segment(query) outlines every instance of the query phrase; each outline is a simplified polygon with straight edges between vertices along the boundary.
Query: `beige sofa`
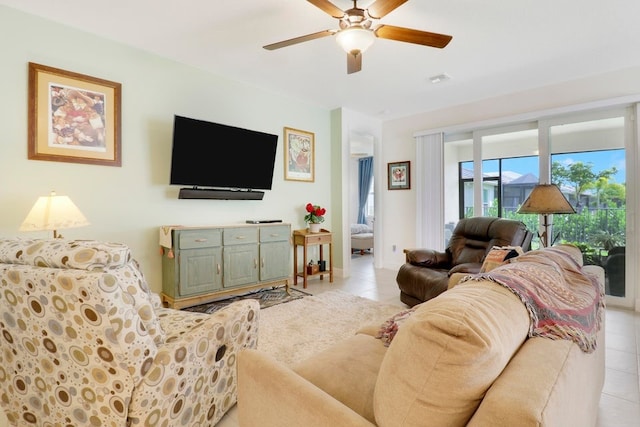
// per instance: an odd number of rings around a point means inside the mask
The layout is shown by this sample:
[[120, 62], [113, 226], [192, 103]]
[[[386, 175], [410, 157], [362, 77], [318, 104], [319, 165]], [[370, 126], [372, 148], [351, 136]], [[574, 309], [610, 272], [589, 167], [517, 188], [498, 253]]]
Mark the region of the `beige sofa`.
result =
[[[528, 336], [531, 323], [529, 313], [518, 297], [509, 289], [489, 280], [465, 282], [420, 305], [400, 326], [389, 347], [374, 337], [380, 327], [375, 325], [292, 367], [283, 366], [256, 350], [243, 350], [239, 356], [239, 384], [238, 397], [239, 421], [241, 426], [423, 426], [542, 426], [583, 427], [595, 424], [604, 377], [604, 326], [600, 324], [597, 347], [592, 353], [583, 352], [573, 341]], [[589, 266], [584, 271], [596, 276], [602, 290], [604, 277], [602, 268]]]

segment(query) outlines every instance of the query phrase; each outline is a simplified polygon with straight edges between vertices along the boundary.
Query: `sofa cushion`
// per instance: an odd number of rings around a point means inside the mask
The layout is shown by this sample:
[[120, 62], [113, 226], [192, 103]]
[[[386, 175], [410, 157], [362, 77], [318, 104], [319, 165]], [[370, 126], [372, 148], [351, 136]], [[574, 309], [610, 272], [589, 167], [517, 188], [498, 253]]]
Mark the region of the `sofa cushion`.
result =
[[355, 234], [351, 235], [351, 240], [352, 242], [361, 240], [362, 241], [373, 241], [373, 233], [358, 233], [360, 234]]
[[[565, 340], [553, 340], [537, 337], [527, 340], [489, 390], [467, 426], [472, 427], [490, 426], [494, 427], [529, 426], [586, 426], [594, 424], [598, 414], [598, 406], [587, 402], [598, 402], [603, 387], [605, 366], [604, 358], [605, 352], [604, 348], [599, 348], [595, 353], [585, 354], [575, 344]], [[604, 338], [604, 331], [599, 334]]]
[[[598, 346], [594, 352], [586, 354], [573, 342], [566, 340], [552, 340], [540, 337], [527, 339], [489, 390], [468, 425], [475, 427], [490, 425], [495, 427], [557, 425], [591, 425], [597, 417], [598, 405], [592, 402], [598, 402], [604, 382], [605, 370], [605, 328], [602, 324], [597, 336]], [[583, 267], [584, 273], [593, 277], [603, 293], [605, 284], [604, 270], [600, 266], [588, 265]], [[560, 248], [572, 254], [578, 263], [582, 264], [582, 255], [575, 246], [561, 244]]]
[[379, 367], [387, 349], [380, 340], [365, 334], [357, 334], [334, 345], [330, 348], [311, 357], [295, 365], [292, 370], [368, 420], [374, 423], [373, 397]]
[[500, 285], [489, 281], [461, 284], [437, 297], [422, 304], [399, 329], [381, 365], [374, 396], [375, 417], [378, 425], [385, 426], [399, 425], [410, 426], [461, 426], [466, 424], [478, 406], [487, 390], [526, 338], [529, 327], [529, 316], [524, 306], [515, 295]]

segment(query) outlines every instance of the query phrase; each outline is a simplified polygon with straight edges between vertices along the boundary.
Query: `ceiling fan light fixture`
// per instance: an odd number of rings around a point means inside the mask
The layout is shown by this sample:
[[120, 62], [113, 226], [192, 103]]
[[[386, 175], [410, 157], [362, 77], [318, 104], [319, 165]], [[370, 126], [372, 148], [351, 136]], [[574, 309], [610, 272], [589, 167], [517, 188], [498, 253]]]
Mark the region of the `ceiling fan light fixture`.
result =
[[350, 53], [356, 51], [361, 53], [366, 51], [373, 43], [376, 37], [373, 31], [357, 26], [347, 28], [340, 31], [336, 34], [336, 40], [345, 52]]
[[333, 4], [334, 0], [306, 0], [340, 22], [339, 29], [321, 31], [263, 46], [266, 50], [273, 50], [329, 36], [336, 36], [336, 41], [347, 54], [347, 73], [351, 74], [361, 71], [363, 54], [374, 42], [376, 38], [409, 43], [436, 48], [444, 48], [451, 40], [453, 36], [384, 24], [377, 25], [372, 30], [372, 20], [379, 20], [409, 0], [368, 0], [369, 6], [364, 9], [357, 6], [358, 0], [353, 0], [353, 8], [344, 10]]

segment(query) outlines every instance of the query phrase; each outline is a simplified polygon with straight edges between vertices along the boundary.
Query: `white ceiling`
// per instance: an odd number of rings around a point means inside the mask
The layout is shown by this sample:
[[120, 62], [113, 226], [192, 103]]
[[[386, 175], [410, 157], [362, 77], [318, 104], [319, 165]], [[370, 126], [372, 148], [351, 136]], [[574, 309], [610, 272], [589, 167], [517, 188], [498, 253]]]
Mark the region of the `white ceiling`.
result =
[[[444, 50], [380, 39], [365, 53], [362, 72], [346, 75], [346, 55], [330, 36], [274, 51], [263, 50], [264, 45], [319, 31], [338, 28], [338, 21], [304, 0], [112, 0], [101, 2], [82, 0], [0, 0], [2, 4], [56, 21], [238, 80], [328, 108], [346, 107], [384, 120], [634, 66], [640, 66], [640, 1], [634, 0], [410, 0], [375, 23], [381, 23], [453, 35], [453, 40]], [[429, 77], [446, 72], [453, 79], [436, 85], [430, 83]], [[333, 0], [340, 9], [352, 8], [353, 1]], [[373, 0], [362, 0], [357, 6], [366, 8]]]

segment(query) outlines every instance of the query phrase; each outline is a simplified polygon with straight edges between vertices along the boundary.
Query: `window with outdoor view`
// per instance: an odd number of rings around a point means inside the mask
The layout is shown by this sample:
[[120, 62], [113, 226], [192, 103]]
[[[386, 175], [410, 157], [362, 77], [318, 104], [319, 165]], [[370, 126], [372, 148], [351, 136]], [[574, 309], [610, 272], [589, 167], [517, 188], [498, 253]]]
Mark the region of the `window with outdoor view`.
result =
[[[548, 132], [549, 144], [549, 156], [544, 159], [537, 155], [539, 129], [530, 129], [490, 133], [486, 131], [452, 142], [445, 159], [457, 160], [457, 202], [447, 192], [444, 211], [453, 213], [447, 205], [456, 206], [458, 218], [477, 216], [493, 216], [519, 220], [535, 233], [540, 227], [540, 215], [516, 213], [538, 182], [549, 182], [540, 179], [541, 163], [547, 161], [551, 182], [557, 185], [576, 210], [576, 214], [556, 214], [551, 216], [553, 231], [550, 241], [554, 243], [570, 243], [579, 247], [583, 253], [585, 264], [596, 264], [605, 268], [606, 294], [625, 298], [625, 251], [627, 240], [625, 125], [625, 115], [612, 112], [592, 120], [565, 122], [559, 119], [540, 126], [540, 132]], [[474, 141], [481, 144], [481, 184], [475, 182]], [[541, 242], [536, 237], [531, 244], [533, 249], [539, 248]], [[451, 228], [454, 222], [450, 214], [444, 228]], [[474, 196], [482, 196], [482, 204], [474, 200]], [[482, 213], [474, 212], [481, 205]]]
[[[527, 216], [520, 215], [516, 212], [520, 205], [526, 198], [531, 190], [538, 182], [537, 172], [538, 168], [538, 156], [519, 157], [487, 160], [483, 160], [483, 216], [492, 216], [508, 218], [517, 218], [521, 220], [532, 219]], [[460, 162], [460, 193], [462, 197], [460, 217], [473, 217], [473, 162]]]
[[553, 126], [550, 127], [551, 157], [551, 181], [556, 184], [574, 207], [577, 213], [570, 215], [554, 215], [554, 236], [558, 241], [571, 243], [579, 247], [583, 253], [584, 263], [603, 266], [605, 273], [606, 294], [621, 297], [626, 297], [625, 271], [627, 238], [626, 167], [625, 134], [625, 119], [621, 116]]

